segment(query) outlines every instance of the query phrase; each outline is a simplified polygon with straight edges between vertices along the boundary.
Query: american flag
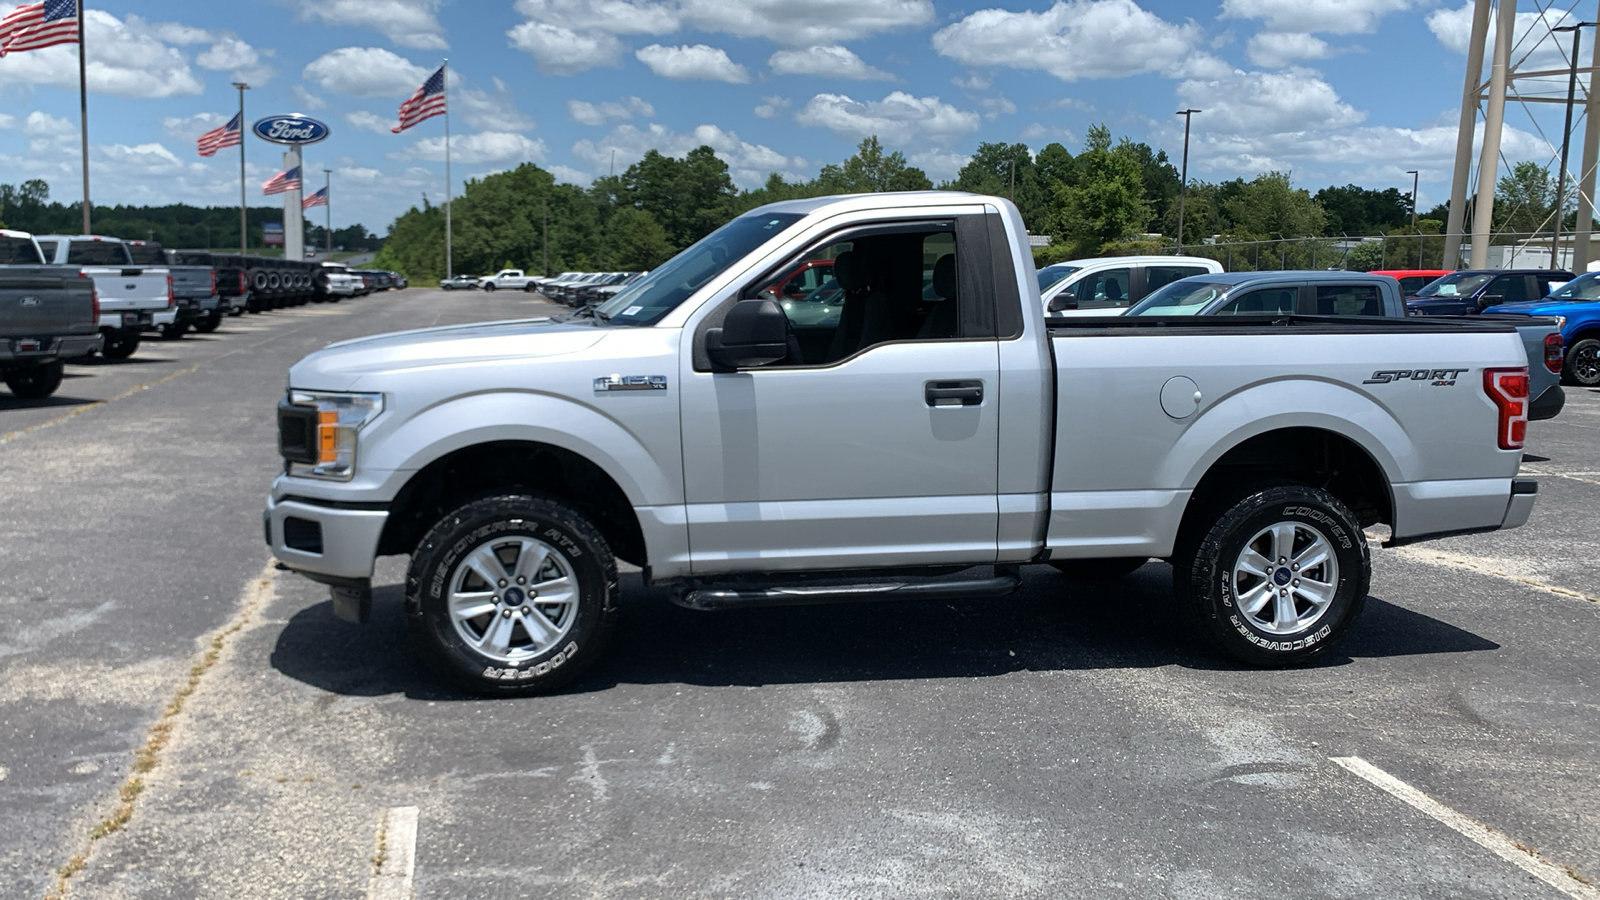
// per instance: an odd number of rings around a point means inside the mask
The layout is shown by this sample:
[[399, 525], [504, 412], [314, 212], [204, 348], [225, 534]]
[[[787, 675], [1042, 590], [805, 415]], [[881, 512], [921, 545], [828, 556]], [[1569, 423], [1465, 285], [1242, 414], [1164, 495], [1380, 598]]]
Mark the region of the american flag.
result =
[[203, 157], [211, 157], [220, 149], [239, 145], [242, 141], [241, 114], [236, 114], [227, 124], [207, 132], [198, 138], [198, 154]]
[[304, 210], [319, 206], [327, 206], [329, 201], [328, 194], [328, 189], [324, 187], [305, 197], [302, 202], [302, 209]]
[[431, 117], [443, 114], [447, 111], [446, 104], [445, 67], [441, 68], [431, 75], [417, 91], [399, 107], [399, 124], [391, 129], [391, 133], [399, 133]]
[[301, 168], [297, 166], [274, 176], [263, 184], [263, 193], [268, 195], [300, 190], [302, 186], [301, 181]]
[[0, 21], [0, 58], [9, 53], [38, 49], [64, 43], [75, 43], [79, 40], [77, 0], [45, 0], [41, 2], [20, 6]]

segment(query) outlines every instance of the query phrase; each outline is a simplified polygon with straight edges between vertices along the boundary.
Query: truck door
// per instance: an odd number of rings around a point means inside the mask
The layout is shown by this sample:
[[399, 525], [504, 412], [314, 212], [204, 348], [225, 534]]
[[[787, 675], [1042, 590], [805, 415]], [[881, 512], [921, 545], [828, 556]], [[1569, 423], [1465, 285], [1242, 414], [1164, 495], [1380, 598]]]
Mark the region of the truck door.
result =
[[[760, 274], [718, 309], [755, 296], [774, 276], [811, 260], [830, 260], [843, 296], [828, 316], [790, 310], [790, 356], [769, 366], [714, 373], [704, 353], [705, 331], [721, 319], [714, 313], [694, 331], [692, 354], [685, 354], [681, 372], [685, 490], [692, 570], [696, 573], [838, 569], [900, 565], [993, 563], [997, 554], [999, 334], [1022, 330], [1015, 277], [1002, 232], [991, 237], [987, 215], [843, 226]], [[1009, 278], [1013, 325], [997, 322], [995, 284]]]

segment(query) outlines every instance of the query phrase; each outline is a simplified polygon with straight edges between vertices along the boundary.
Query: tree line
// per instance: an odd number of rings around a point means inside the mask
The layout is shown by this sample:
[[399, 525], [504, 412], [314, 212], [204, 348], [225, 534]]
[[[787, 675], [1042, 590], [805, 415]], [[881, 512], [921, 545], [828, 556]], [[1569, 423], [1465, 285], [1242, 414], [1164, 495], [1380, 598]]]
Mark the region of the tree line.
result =
[[[725, 163], [706, 145], [678, 158], [652, 150], [621, 174], [598, 178], [587, 188], [563, 182], [533, 163], [468, 181], [453, 205], [453, 270], [481, 274], [508, 267], [550, 272], [570, 270], [638, 270], [652, 268], [733, 217], [769, 202], [839, 193], [932, 189], [936, 184], [900, 152], [886, 152], [877, 137], [868, 137], [842, 162], [825, 165], [813, 179], [792, 182], [775, 173], [755, 190], [738, 190]], [[1040, 262], [1087, 256], [1174, 251], [1181, 177], [1165, 152], [1095, 126], [1076, 155], [1056, 141], [1035, 152], [1024, 143], [983, 143], [955, 177], [936, 186], [1007, 197], [1016, 203], [1031, 234], [1051, 236], [1050, 246], [1035, 250]], [[1314, 194], [1293, 186], [1288, 173], [1268, 172], [1249, 180], [1191, 181], [1185, 205], [1186, 252], [1203, 252], [1203, 242], [1231, 243], [1407, 231], [1411, 215], [1409, 194], [1394, 188], [1375, 190], [1353, 185], [1325, 187]], [[396, 219], [375, 265], [398, 270], [420, 281], [444, 275], [444, 210], [425, 201]], [[1425, 214], [1427, 228], [1444, 216], [1442, 207]]]
[[[169, 248], [202, 248], [231, 249], [239, 247], [239, 210], [237, 206], [199, 207], [183, 204], [157, 206], [110, 205], [93, 207], [92, 226], [96, 234], [133, 240], [154, 240]], [[77, 234], [82, 227], [81, 203], [51, 202], [48, 182], [32, 178], [17, 185], [0, 183], [0, 226], [37, 234]], [[379, 249], [383, 237], [370, 233], [361, 223], [333, 230], [333, 243], [348, 250], [370, 251]], [[252, 251], [264, 248], [263, 223], [282, 223], [283, 208], [279, 207], [247, 207], [247, 225]], [[307, 223], [307, 247], [325, 247], [327, 234], [322, 226]]]

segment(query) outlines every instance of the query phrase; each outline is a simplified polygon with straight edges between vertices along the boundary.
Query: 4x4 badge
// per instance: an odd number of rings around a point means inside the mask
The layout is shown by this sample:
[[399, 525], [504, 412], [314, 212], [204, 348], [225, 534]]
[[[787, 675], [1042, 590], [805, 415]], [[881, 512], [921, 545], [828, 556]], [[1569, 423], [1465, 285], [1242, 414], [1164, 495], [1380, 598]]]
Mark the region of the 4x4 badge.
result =
[[666, 390], [668, 386], [667, 376], [657, 375], [639, 375], [623, 376], [614, 374], [609, 376], [597, 377], [594, 381], [594, 390], [598, 392], [621, 391], [643, 391]]

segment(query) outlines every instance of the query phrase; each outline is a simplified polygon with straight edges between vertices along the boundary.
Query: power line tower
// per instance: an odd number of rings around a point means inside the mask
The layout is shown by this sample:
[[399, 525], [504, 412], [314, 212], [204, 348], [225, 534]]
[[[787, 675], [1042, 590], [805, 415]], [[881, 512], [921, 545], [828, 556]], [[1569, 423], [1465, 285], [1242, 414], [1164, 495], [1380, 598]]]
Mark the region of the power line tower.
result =
[[[1580, 68], [1576, 59], [1567, 59], [1568, 68], [1524, 71], [1519, 68], [1540, 44], [1555, 37], [1551, 29], [1570, 20], [1577, 23], [1576, 1], [1566, 10], [1540, 6], [1538, 23], [1517, 41], [1517, 0], [1474, 0], [1443, 258], [1444, 268], [1457, 268], [1466, 227], [1467, 192], [1471, 183], [1473, 142], [1481, 103], [1484, 130], [1478, 158], [1476, 196], [1472, 206], [1470, 268], [1486, 268], [1507, 99], [1522, 103], [1567, 103], [1567, 98], [1520, 91], [1517, 82], [1571, 75], [1575, 71], [1582, 76], [1584, 139], [1580, 169], [1574, 180], [1577, 185], [1577, 220], [1573, 238], [1573, 270], [1581, 272], [1587, 268], [1593, 211], [1597, 158], [1600, 154], [1600, 98], [1592, 88], [1594, 73], [1600, 66], [1600, 39], [1593, 42], [1591, 65]], [[1483, 65], [1492, 14], [1496, 25], [1488, 81], [1483, 80]], [[1521, 44], [1528, 44], [1527, 51], [1514, 61]], [[1567, 179], [1564, 171], [1556, 177]]]

